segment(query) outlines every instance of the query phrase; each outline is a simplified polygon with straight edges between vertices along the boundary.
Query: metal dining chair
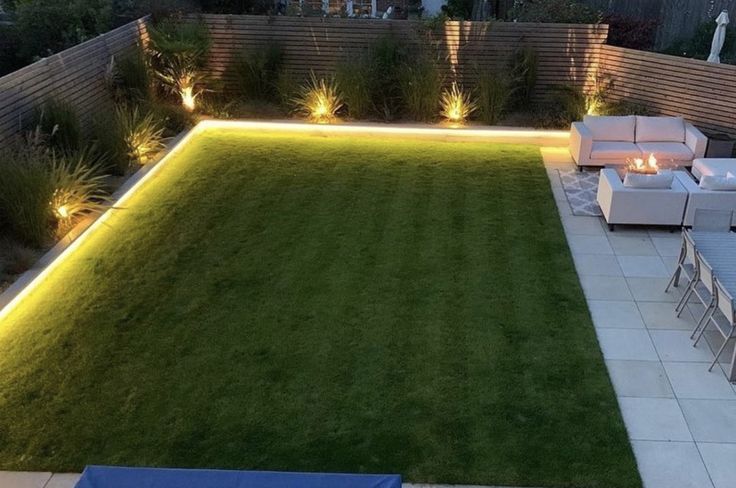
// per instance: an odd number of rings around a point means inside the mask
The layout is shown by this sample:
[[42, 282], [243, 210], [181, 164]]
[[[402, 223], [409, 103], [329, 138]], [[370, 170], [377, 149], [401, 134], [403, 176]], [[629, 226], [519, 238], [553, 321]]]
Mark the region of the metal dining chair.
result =
[[[682, 235], [682, 242], [676, 268], [671, 278], [666, 287], [665, 292], [669, 291], [671, 287], [678, 287], [680, 278], [683, 276], [688, 282], [683, 295], [687, 294], [697, 279], [695, 261], [696, 263], [695, 252], [695, 245], [691, 235], [688, 231], [683, 230]], [[685, 302], [681, 299], [675, 309], [679, 311], [680, 308]]]
[[715, 299], [715, 294], [713, 282], [713, 273], [712, 268], [702, 254], [696, 251], [696, 260], [695, 264], [697, 277], [688, 293], [685, 294], [681, 300], [682, 305], [678, 312], [678, 317], [680, 316], [685, 306], [691, 297], [695, 296], [704, 307], [703, 313], [697, 323], [690, 336], [691, 340], [700, 332], [698, 339], [704, 330], [707, 322], [716, 306]]
[[736, 315], [734, 307], [734, 299], [731, 295], [720, 282], [716, 276], [713, 281], [714, 295], [715, 306], [712, 307], [705, 322], [694, 343], [694, 347], [702, 337], [709, 324], [713, 323], [716, 329], [722, 336], [724, 340], [708, 370], [710, 371], [717, 363], [720, 356], [731, 339], [736, 338]]
[[733, 212], [726, 210], [696, 209], [694, 216], [692, 230], [698, 232], [729, 232], [731, 227]]

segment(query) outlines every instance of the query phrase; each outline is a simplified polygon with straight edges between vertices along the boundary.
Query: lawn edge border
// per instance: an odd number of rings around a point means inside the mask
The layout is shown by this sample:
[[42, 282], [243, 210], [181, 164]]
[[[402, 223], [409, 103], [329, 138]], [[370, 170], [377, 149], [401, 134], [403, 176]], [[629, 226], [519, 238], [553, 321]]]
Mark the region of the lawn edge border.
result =
[[111, 196], [111, 201], [107, 203], [105, 211], [94, 216], [88, 216], [76, 225], [49, 250], [29, 269], [22, 274], [4, 291], [0, 295], [0, 324], [18, 305], [27, 296], [44, 281], [47, 276], [69, 255], [93, 233], [94, 229], [100, 226], [111, 216], [113, 211], [118, 209], [149, 179], [157, 173], [172, 156], [180, 151], [187, 141], [202, 130], [198, 124], [190, 129], [181, 132], [170, 141], [165, 149], [158, 155], [154, 161], [143, 166], [126, 180]]
[[171, 140], [165, 150], [151, 163], [144, 166], [129, 178], [114, 192], [106, 210], [94, 217], [90, 216], [79, 223], [38, 260], [31, 269], [27, 270], [0, 295], [0, 324], [56, 268], [121, 206], [130, 198], [197, 134], [209, 129], [243, 129], [291, 131], [324, 136], [359, 134], [370, 136], [394, 136], [413, 137], [460, 142], [465, 141], [481, 141], [498, 143], [527, 144], [542, 146], [568, 145], [569, 131], [499, 127], [451, 127], [426, 124], [398, 124], [351, 122], [335, 124], [312, 124], [297, 120], [237, 120], [203, 119], [190, 129], [181, 133]]

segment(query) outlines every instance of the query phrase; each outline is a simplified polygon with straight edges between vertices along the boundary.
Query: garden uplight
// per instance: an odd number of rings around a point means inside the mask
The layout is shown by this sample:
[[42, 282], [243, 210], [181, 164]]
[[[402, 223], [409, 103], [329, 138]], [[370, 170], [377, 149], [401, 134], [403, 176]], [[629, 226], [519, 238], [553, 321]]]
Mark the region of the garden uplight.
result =
[[188, 86], [181, 89], [180, 94], [182, 100], [182, 104], [187, 111], [194, 111], [197, 94], [194, 93], [194, 89], [192, 86]]
[[55, 212], [59, 218], [63, 219], [67, 219], [70, 215], [68, 209], [66, 205], [61, 205], [55, 209]]
[[441, 106], [441, 114], [448, 122], [459, 125], [464, 123], [471, 113], [475, 111], [477, 107], [475, 103], [471, 98], [469, 94], [460, 89], [457, 84], [453, 82], [451, 89], [443, 91], [440, 102]]

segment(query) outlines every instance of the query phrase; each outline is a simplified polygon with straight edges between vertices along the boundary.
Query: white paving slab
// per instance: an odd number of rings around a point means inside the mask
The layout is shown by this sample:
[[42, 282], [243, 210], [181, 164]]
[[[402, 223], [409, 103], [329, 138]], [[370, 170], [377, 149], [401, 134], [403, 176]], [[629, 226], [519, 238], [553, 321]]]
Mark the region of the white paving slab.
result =
[[705, 340], [701, 340], [695, 348], [690, 338], [690, 332], [685, 330], [650, 330], [649, 333], [656, 349], [662, 361], [685, 362], [710, 362], [714, 358], [710, 348]]
[[716, 368], [711, 372], [706, 371], [709, 363], [685, 362], [664, 362], [663, 365], [676, 396], [680, 399], [715, 399], [736, 400], [736, 394], [720, 368]]
[[695, 326], [695, 321], [689, 309], [686, 307], [680, 317], [678, 317], [671, 302], [638, 302], [637, 306], [646, 327], [650, 329], [672, 329], [692, 331]]
[[680, 291], [676, 289], [669, 292], [664, 291], [670, 279], [668, 278], [627, 277], [626, 280], [634, 299], [639, 302], [643, 301], [666, 302], [677, 302], [682, 295]]
[[77, 482], [82, 475], [78, 473], [55, 473], [44, 487], [45, 488], [74, 488]]
[[602, 328], [635, 328], [644, 329], [645, 325], [636, 302], [632, 300], [588, 300], [588, 306], [595, 326]]
[[573, 254], [602, 254], [613, 255], [614, 253], [608, 240], [605, 235], [600, 236], [594, 235], [582, 235], [568, 234], [567, 238], [570, 249]]
[[606, 360], [608, 371], [618, 397], [668, 398], [674, 398], [674, 394], [663, 365], [658, 361], [611, 360]]
[[616, 257], [623, 272], [624, 276], [631, 277], [665, 278], [669, 277], [667, 270], [660, 256], [644, 256], [622, 255], [617, 255]]
[[616, 256], [612, 255], [575, 254], [573, 257], [576, 269], [579, 275], [598, 276], [615, 276], [622, 277], [623, 273]]
[[640, 233], [626, 235], [622, 232], [608, 233], [608, 240], [613, 250], [616, 255], [656, 256], [659, 255], [648, 234]]
[[596, 332], [604, 358], [610, 360], [631, 360], [658, 361], [659, 358], [655, 349], [646, 330], [638, 329], [625, 329], [597, 328]]
[[49, 472], [26, 472], [0, 471], [0, 488], [44, 488], [46, 484], [50, 479], [53, 473]]
[[635, 440], [687, 441], [693, 440], [678, 403], [675, 399], [659, 398], [619, 397], [619, 404], [630, 439]]
[[736, 484], [736, 444], [712, 443], [696, 443], [715, 488], [733, 488]]
[[695, 441], [702, 442], [725, 442], [736, 443], [736, 400], [699, 400], [683, 399], [679, 401], [684, 415]]
[[660, 256], [666, 256], [675, 257], [679, 256], [682, 245], [682, 241], [679, 235], [675, 235], [674, 237], [665, 237], [659, 236], [650, 238], [655, 248]]
[[645, 488], [713, 488], [709, 474], [694, 442], [631, 441]]
[[632, 300], [632, 296], [626, 280], [622, 277], [600, 276], [580, 275], [579, 277], [585, 295], [588, 300]]

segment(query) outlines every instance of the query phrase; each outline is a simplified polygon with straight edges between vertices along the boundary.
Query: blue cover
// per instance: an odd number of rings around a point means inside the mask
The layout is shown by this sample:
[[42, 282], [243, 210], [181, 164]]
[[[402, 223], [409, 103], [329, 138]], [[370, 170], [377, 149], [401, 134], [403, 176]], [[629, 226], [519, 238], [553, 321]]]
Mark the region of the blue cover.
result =
[[401, 488], [401, 477], [397, 475], [364, 475], [342, 474], [274, 472], [183, 469], [135, 468], [99, 466], [87, 466], [75, 488], [348, 488]]

